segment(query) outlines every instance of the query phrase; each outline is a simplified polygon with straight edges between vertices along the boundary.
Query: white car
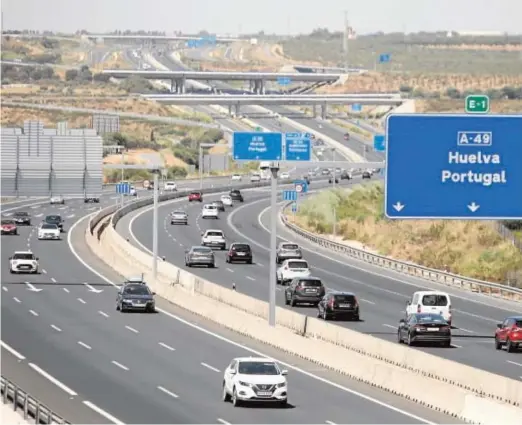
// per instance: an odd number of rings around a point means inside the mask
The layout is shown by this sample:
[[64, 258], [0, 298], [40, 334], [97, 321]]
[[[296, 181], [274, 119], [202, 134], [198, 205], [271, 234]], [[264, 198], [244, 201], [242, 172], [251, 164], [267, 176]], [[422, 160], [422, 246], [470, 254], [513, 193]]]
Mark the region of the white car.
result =
[[231, 178], [233, 182], [234, 181], [240, 181], [242, 180], [242, 176], [239, 174], [233, 174]]
[[38, 240], [60, 240], [61, 238], [61, 232], [59, 227], [55, 224], [46, 223], [44, 222], [39, 226], [38, 231]]
[[282, 370], [276, 362], [267, 358], [257, 357], [247, 357], [243, 358], [234, 358], [225, 371], [224, 375], [222, 393], [222, 401], [227, 402], [232, 401], [235, 408], [243, 404], [255, 402], [273, 402], [278, 404], [282, 407], [287, 407], [288, 386], [286, 377], [288, 373], [287, 370]]
[[201, 218], [205, 219], [207, 218], [211, 218], [218, 219], [219, 217], [219, 210], [216, 205], [210, 204], [205, 204], [203, 207], [201, 214]]
[[279, 175], [280, 179], [290, 179], [290, 174], [287, 172], [283, 172]]
[[267, 173], [264, 173], [261, 177], [261, 179], [266, 181], [271, 180], [271, 174]]
[[260, 175], [256, 173], [257, 174], [252, 174], [250, 178], [250, 181], [253, 182], [259, 182], [261, 181], [261, 177]]
[[9, 258], [10, 266], [10, 273], [30, 273], [37, 274], [39, 266], [39, 259], [30, 251], [15, 251], [13, 255]]
[[56, 196], [52, 196], [50, 199], [50, 203], [51, 205], [56, 204], [65, 204], [65, 199], [60, 195]]
[[177, 191], [177, 186], [175, 182], [169, 181], [164, 183], [164, 190], [167, 191]]
[[207, 229], [202, 235], [201, 245], [213, 248], [216, 247], [222, 250], [226, 250], [226, 241], [225, 236], [222, 230], [214, 229]]
[[295, 259], [293, 260], [285, 260], [280, 267], [276, 270], [277, 278], [277, 282], [284, 285], [289, 282], [295, 278], [299, 278], [308, 277], [311, 275], [311, 272], [307, 261], [299, 259]]
[[425, 313], [440, 314], [451, 326], [452, 322], [452, 310], [450, 297], [447, 293], [438, 291], [416, 291], [413, 295], [411, 300], [407, 302], [406, 311], [406, 316], [417, 313]]
[[220, 199], [222, 199], [221, 200], [225, 206], [233, 206], [233, 202], [232, 198], [228, 195], [222, 195]]
[[137, 192], [135, 187], [133, 186], [131, 186], [129, 190], [129, 196], [137, 196]]

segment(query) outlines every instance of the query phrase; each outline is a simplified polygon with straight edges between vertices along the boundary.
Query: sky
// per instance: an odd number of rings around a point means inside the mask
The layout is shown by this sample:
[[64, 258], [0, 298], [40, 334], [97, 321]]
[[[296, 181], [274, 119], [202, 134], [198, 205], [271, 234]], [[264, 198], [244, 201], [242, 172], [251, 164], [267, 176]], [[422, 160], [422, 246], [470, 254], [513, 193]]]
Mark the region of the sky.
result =
[[517, 34], [522, 33], [522, 0], [308, 0], [2, 0], [3, 25], [5, 29], [51, 30], [65, 32], [73, 32], [79, 29], [100, 33], [115, 30], [154, 30], [172, 32], [195, 33], [202, 30], [220, 34], [256, 33], [263, 30], [267, 33], [288, 34], [308, 33], [317, 28], [327, 28], [332, 31], [341, 30], [344, 25], [344, 11], [348, 12], [349, 24], [360, 34], [375, 32], [407, 32], [448, 30], [463, 31], [499, 31]]

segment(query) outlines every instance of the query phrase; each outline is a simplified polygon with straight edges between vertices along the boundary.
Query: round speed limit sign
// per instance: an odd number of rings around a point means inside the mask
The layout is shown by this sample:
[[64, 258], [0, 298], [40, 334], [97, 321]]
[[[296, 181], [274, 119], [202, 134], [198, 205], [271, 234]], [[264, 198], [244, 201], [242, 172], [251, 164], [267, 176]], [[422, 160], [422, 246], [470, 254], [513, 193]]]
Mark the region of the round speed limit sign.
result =
[[297, 193], [301, 193], [303, 190], [303, 186], [300, 184], [296, 184], [295, 186], [295, 190]]

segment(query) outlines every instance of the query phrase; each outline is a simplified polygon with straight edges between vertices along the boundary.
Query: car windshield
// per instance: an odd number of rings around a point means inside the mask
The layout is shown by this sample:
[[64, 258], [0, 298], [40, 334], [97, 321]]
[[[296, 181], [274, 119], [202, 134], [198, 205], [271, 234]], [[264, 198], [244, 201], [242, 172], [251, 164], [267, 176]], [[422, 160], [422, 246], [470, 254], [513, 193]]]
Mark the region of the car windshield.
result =
[[56, 215], [50, 215], [52, 216], [47, 216], [45, 220], [48, 221], [52, 222], [57, 221], [61, 221], [61, 217]]
[[338, 302], [342, 303], [345, 302], [350, 303], [354, 303], [355, 301], [355, 297], [352, 295], [340, 294], [336, 294], [335, 296], [334, 294], [335, 301]]
[[222, 237], [223, 235], [223, 233], [219, 231], [208, 231], [206, 234], [206, 236], [217, 236]]
[[194, 247], [196, 248], [192, 248], [192, 252], [196, 253], [205, 254], [211, 253], [213, 251], [209, 248], [205, 247]]
[[515, 325], [516, 327], [521, 328], [522, 328], [522, 320], [516, 320]]
[[205, 209], [212, 209], [212, 210], [216, 209], [216, 206], [214, 205], [205, 205]]
[[40, 227], [43, 229], [55, 230], [59, 228], [56, 225], [52, 224], [44, 224]]
[[173, 214], [176, 215], [184, 215], [187, 214], [183, 211], [174, 211]]
[[16, 217], [27, 217], [29, 214], [26, 212], [15, 212], [14, 215]]
[[320, 287], [322, 286], [322, 282], [319, 280], [301, 280], [299, 284], [300, 284], [301, 287]]
[[231, 192], [229, 193], [233, 194], [237, 194], [235, 195], [240, 194], [240, 191], [238, 190], [231, 190]]
[[1, 223], [3, 225], [14, 225], [14, 222], [11, 220], [2, 220]]
[[190, 195], [193, 196], [199, 196], [202, 194], [199, 192], [191, 192]]
[[246, 244], [236, 244], [231, 247], [231, 250], [239, 252], [249, 252], [250, 250], [250, 246]]
[[418, 314], [417, 317], [417, 321], [420, 323], [434, 323], [432, 322], [439, 323], [444, 323], [446, 322], [444, 318], [440, 315], [436, 314]]
[[448, 304], [448, 300], [446, 295], [435, 294], [432, 294], [428, 295], [424, 295], [422, 299], [422, 305], [427, 306], [435, 306], [440, 307], [449, 305]]
[[296, 250], [298, 249], [298, 245], [296, 244], [284, 244], [282, 247], [282, 249], [289, 250]]
[[151, 294], [147, 286], [140, 284], [131, 284], [133, 285], [128, 285], [124, 288], [124, 292], [125, 294], [136, 295], [147, 295]]
[[307, 270], [308, 266], [308, 263], [305, 261], [291, 261], [289, 262], [288, 263], [288, 267], [292, 269], [306, 268]]
[[173, 182], [166, 182], [165, 185], [167, 186], [171, 186], [176, 184]]
[[239, 363], [238, 370], [238, 374], [255, 375], [279, 375], [280, 373], [278, 367], [272, 362], [253, 362], [245, 361]]
[[32, 260], [34, 259], [34, 255], [31, 253], [16, 253], [13, 255], [13, 259], [16, 260]]

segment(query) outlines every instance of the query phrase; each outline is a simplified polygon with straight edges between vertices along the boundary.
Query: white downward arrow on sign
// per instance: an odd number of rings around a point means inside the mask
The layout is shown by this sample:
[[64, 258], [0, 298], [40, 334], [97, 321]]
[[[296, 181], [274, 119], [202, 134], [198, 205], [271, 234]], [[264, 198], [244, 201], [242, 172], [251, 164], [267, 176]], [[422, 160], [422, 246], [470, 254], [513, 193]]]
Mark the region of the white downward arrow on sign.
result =
[[104, 292], [102, 291], [104, 290], [100, 290], [96, 289], [92, 286], [87, 283], [84, 283], [84, 285], [88, 288], [89, 292], [98, 293]]
[[392, 205], [394, 209], [398, 212], [399, 212], [406, 206], [404, 205], [399, 202], [395, 203], [397, 204]]
[[44, 289], [39, 289], [35, 287], [35, 286], [28, 282], [25, 282], [26, 286], [27, 284], [28, 290], [35, 292], [39, 292], [43, 290]]
[[480, 205], [477, 205], [474, 201], [473, 203], [467, 206], [471, 212], [473, 212], [477, 211], [480, 207]]

